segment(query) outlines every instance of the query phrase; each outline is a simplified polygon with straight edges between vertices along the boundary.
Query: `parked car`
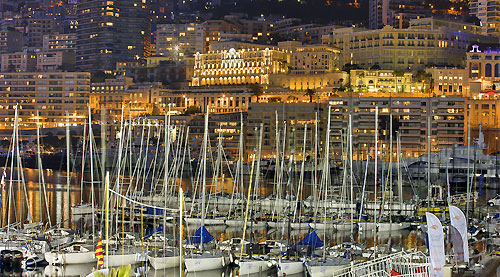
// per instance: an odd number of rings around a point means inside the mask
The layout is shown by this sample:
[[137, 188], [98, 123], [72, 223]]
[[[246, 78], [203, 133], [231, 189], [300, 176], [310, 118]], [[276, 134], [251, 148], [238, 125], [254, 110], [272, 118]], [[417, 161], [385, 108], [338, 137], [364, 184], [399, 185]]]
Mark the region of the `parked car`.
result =
[[489, 206], [499, 206], [500, 204], [500, 195], [497, 195], [497, 196], [493, 198], [488, 200], [488, 202], [487, 202]]

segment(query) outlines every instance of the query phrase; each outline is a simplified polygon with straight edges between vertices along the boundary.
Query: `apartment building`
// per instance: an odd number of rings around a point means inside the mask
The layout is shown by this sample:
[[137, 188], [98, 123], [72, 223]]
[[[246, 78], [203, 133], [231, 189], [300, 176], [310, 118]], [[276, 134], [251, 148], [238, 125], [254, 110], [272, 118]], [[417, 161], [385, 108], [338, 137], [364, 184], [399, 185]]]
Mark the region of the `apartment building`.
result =
[[5, 129], [11, 129], [14, 125], [14, 113], [16, 104], [18, 104], [19, 118], [19, 124], [20, 128], [32, 129], [36, 128], [37, 118], [37, 110], [39, 113], [38, 121], [43, 128], [61, 127], [67, 124], [76, 125], [85, 123], [88, 113], [88, 109], [90, 85], [90, 73], [82, 72], [57, 72], [47, 73], [24, 72], [20, 73], [0, 73], [0, 119], [1, 117], [0, 128]]
[[44, 35], [51, 34], [57, 31], [57, 26], [58, 28], [57, 21], [53, 18], [28, 18], [27, 21], [27, 28], [26, 33], [27, 31], [28, 46], [32, 47], [36, 47], [43, 48], [43, 39]]
[[437, 96], [450, 95], [462, 96], [466, 97], [469, 96], [469, 79], [466, 68], [458, 68], [436, 67], [425, 69], [432, 76], [433, 84], [433, 94]]
[[469, 45], [480, 42], [496, 42], [495, 38], [470, 33], [453, 31], [443, 27], [436, 29], [396, 29], [391, 26], [386, 26], [381, 29], [373, 30], [358, 29], [353, 27], [338, 29], [331, 35], [323, 37], [323, 43], [341, 49], [341, 64], [355, 64], [367, 69], [377, 64], [381, 69], [394, 70], [409, 70], [413, 71], [422, 70], [431, 66], [465, 66], [466, 52]]
[[157, 55], [161, 56], [165, 56], [173, 60], [181, 60], [185, 57], [189, 57], [198, 52], [203, 52], [204, 40], [204, 31], [202, 25], [195, 23], [188, 23], [186, 24], [161, 24], [157, 25], [156, 40]]
[[469, 4], [469, 8], [470, 14], [476, 16], [481, 22], [482, 29], [482, 33], [486, 35], [490, 35], [498, 37], [500, 33], [500, 1], [476, 0], [472, 0], [468, 2]]
[[7, 28], [0, 31], [0, 53], [9, 53], [22, 51], [23, 45], [24, 44], [23, 37], [22, 33], [21, 33], [16, 30], [12, 28]]
[[24, 72], [35, 71], [37, 63], [37, 57], [35, 53], [25, 52], [18, 52], [12, 53], [1, 54], [1, 64], [0, 68], [2, 72]]
[[52, 34], [44, 35], [43, 38], [43, 51], [52, 51], [56, 50], [65, 51], [73, 51], [73, 53], [76, 49], [76, 41], [77, 37], [75, 33], [71, 33], [67, 34]]
[[[431, 151], [436, 151], [442, 148], [449, 148], [456, 144], [460, 145], [464, 144], [464, 117], [465, 99], [461, 97], [413, 97], [410, 93], [402, 97], [331, 97], [329, 101], [331, 108], [331, 120], [333, 145], [332, 152], [337, 158], [341, 158], [342, 150], [341, 136], [346, 134], [350, 115], [352, 119], [353, 149], [355, 148], [354, 159], [365, 159], [367, 154], [374, 158], [375, 130], [375, 110], [378, 106], [379, 117], [378, 130], [379, 147], [378, 153], [389, 153], [390, 139], [390, 118], [392, 114], [393, 128], [393, 152], [396, 148], [396, 136], [400, 135], [402, 155], [409, 157], [418, 157], [427, 151], [428, 134], [431, 138]], [[430, 135], [428, 131], [428, 122], [430, 118]]]
[[37, 61], [36, 65], [37, 71], [43, 71], [45, 72], [62, 70], [60, 71], [73, 71], [75, 67], [75, 52], [57, 51], [48, 51], [36, 53]]

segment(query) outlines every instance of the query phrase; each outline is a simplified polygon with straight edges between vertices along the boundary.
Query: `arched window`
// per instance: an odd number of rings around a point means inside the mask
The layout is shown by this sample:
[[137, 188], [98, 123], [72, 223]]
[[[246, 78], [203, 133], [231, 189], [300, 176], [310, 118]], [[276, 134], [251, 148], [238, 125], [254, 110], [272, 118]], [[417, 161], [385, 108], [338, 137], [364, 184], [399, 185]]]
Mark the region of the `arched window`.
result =
[[492, 68], [491, 64], [487, 63], [485, 66], [485, 77], [492, 77]]
[[500, 77], [500, 64], [496, 63], [498, 64], [495, 64], [494, 71], [494, 77]]

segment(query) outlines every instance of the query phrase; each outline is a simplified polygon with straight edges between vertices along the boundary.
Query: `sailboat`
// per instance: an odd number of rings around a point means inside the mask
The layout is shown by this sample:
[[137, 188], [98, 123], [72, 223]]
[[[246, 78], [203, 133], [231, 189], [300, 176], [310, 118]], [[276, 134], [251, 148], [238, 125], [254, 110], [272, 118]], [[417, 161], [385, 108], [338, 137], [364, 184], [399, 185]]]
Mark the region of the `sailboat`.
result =
[[187, 240], [187, 245], [198, 245], [200, 251], [196, 252], [192, 252], [184, 261], [187, 272], [203, 271], [223, 268], [226, 264], [226, 257], [221, 253], [204, 252], [204, 244], [210, 242], [214, 239], [207, 230], [205, 226], [206, 178], [207, 162], [208, 132], [208, 121], [209, 117], [208, 108], [205, 117], [204, 128], [205, 126], [204, 134], [202, 154], [201, 164], [202, 168], [201, 174], [202, 172], [201, 207], [201, 211], [200, 226], [192, 237]]

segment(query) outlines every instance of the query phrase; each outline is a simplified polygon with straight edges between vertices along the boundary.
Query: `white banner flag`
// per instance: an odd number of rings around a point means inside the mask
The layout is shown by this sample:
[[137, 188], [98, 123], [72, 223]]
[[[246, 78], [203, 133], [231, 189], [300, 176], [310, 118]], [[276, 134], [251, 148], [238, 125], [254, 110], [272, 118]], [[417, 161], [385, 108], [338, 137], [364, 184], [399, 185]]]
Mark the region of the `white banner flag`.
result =
[[[469, 262], [468, 236], [467, 227], [467, 222], [464, 214], [458, 207], [450, 205], [449, 207], [449, 211], [451, 223], [451, 227], [454, 227], [458, 232], [460, 239], [455, 237], [453, 240], [454, 245], [455, 253], [458, 262]], [[455, 246], [455, 240], [458, 243], [462, 243], [462, 245]], [[453, 239], [453, 232], [452, 237]]]
[[443, 268], [445, 264], [444, 236], [443, 229], [442, 225], [439, 219], [433, 214], [426, 212], [427, 228], [430, 258], [431, 264], [431, 276], [438, 277], [443, 277]]

